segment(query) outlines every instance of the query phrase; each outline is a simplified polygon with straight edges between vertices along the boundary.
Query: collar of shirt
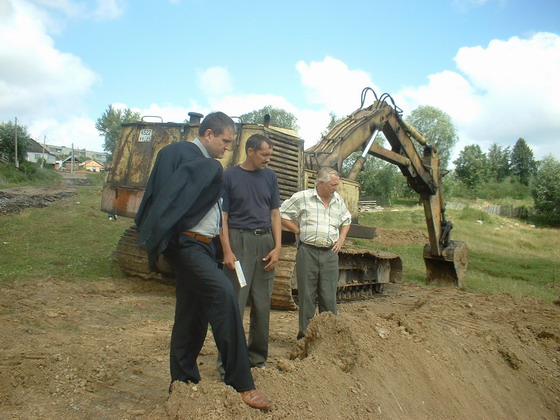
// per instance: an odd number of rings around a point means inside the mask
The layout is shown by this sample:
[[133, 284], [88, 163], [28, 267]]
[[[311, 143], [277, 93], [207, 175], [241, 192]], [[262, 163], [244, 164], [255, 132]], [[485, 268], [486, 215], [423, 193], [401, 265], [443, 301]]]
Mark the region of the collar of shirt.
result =
[[203, 154], [206, 158], [211, 158], [211, 156], [207, 150], [203, 145], [197, 136], [192, 142], [197, 145]]
[[[329, 207], [338, 200], [340, 196], [339, 196], [337, 192], [335, 191], [332, 195], [329, 201]], [[316, 188], [316, 186], [313, 190], [312, 196], [314, 196], [323, 206], [324, 204], [323, 200], [320, 196]]]

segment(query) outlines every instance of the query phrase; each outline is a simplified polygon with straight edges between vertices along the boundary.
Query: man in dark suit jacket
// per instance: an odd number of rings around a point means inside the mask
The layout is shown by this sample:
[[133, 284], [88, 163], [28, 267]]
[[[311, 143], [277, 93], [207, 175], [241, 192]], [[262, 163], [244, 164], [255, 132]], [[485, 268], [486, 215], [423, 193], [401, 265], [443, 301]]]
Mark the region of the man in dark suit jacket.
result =
[[217, 112], [208, 115], [201, 123], [197, 137], [191, 142], [176, 142], [165, 147], [159, 152], [135, 220], [139, 233], [138, 243], [147, 250], [152, 269], [158, 256], [163, 253], [174, 270], [176, 277], [176, 308], [170, 348], [170, 366], [172, 382], [177, 381], [197, 383], [201, 380], [196, 361], [204, 342], [209, 324], [211, 325], [216, 345], [222, 356], [225, 373], [224, 382], [239, 391], [243, 401], [252, 407], [266, 410], [272, 406], [272, 402], [256, 389], [250, 370], [245, 335], [233, 286], [215, 261], [215, 250], [213, 239], [219, 235], [221, 218], [220, 192], [222, 184], [222, 165], [214, 159], [222, 158], [226, 150], [231, 150], [235, 138], [236, 128], [234, 122], [225, 113]]

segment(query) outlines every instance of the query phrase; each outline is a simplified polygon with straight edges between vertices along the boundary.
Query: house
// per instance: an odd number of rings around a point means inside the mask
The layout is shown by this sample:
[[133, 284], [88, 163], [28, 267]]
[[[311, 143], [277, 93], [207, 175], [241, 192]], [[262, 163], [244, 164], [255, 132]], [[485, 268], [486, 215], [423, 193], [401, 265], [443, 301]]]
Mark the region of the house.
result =
[[52, 153], [58, 156], [59, 160], [63, 156], [74, 154], [75, 158], [79, 159], [83, 162], [88, 159], [94, 160], [104, 165], [107, 162], [108, 154], [107, 152], [98, 152], [86, 150], [85, 148], [73, 148], [65, 146], [58, 146], [46, 144], [46, 148]]
[[61, 161], [57, 161], [57, 166], [56, 164], [55, 169], [62, 170], [73, 171], [77, 171], [81, 162], [81, 160], [76, 157], [68, 156], [70, 157], [68, 157]]
[[55, 165], [57, 157], [53, 154], [49, 152], [46, 148], [44, 150], [43, 146], [36, 141], [30, 138], [30, 143], [28, 148], [26, 160], [30, 162], [34, 162], [39, 163], [44, 159], [45, 164]]
[[104, 166], [100, 163], [94, 160], [88, 160], [81, 164], [80, 163], [80, 167], [88, 171], [96, 172], [100, 172], [104, 171]]

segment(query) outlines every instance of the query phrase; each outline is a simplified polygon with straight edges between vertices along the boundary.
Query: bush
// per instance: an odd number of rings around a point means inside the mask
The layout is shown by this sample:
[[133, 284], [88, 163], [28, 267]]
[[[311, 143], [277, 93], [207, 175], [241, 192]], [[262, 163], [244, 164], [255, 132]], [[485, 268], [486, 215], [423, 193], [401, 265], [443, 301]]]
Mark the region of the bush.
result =
[[25, 161], [20, 164], [19, 170], [11, 164], [0, 164], [0, 186], [5, 187], [12, 187], [18, 185], [56, 185], [60, 180], [60, 175], [50, 168], [41, 168], [39, 164]]
[[534, 179], [531, 190], [535, 204], [535, 209], [540, 219], [549, 224], [556, 225], [560, 224], [560, 162], [550, 155], [545, 157]]

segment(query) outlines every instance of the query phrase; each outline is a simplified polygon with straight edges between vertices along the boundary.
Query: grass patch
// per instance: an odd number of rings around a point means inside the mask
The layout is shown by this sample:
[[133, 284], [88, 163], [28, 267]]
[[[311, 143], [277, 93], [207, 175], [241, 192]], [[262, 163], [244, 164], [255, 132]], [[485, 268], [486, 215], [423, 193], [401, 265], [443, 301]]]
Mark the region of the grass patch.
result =
[[[0, 282], [17, 279], [51, 277], [68, 281], [94, 281], [123, 276], [112, 255], [122, 232], [133, 223], [130, 219], [120, 218], [115, 222], [108, 221], [106, 214], [100, 211], [100, 192], [101, 174], [93, 174], [95, 186], [79, 188], [75, 197], [57, 202], [45, 208], [30, 208], [17, 215], [0, 215]], [[447, 218], [455, 224], [451, 239], [466, 242], [470, 250], [469, 262], [465, 282], [467, 290], [492, 293], [496, 292], [535, 297], [548, 301], [558, 298], [560, 283], [560, 236], [557, 229], [545, 228], [536, 228], [515, 219], [508, 219], [467, 207], [462, 210], [448, 209]], [[417, 205], [411, 206], [407, 204], [386, 209], [380, 212], [360, 214], [360, 224], [399, 230], [417, 229], [426, 232], [426, 227], [423, 208]], [[408, 282], [424, 283], [425, 269], [422, 253], [423, 245], [416, 243], [389, 246], [365, 239], [351, 239], [357, 246], [399, 254], [403, 262], [403, 281]]]
[[21, 163], [20, 168], [16, 169], [12, 164], [0, 164], [0, 189], [10, 188], [24, 185], [39, 186], [53, 186], [59, 184], [61, 181], [61, 175], [52, 169], [48, 168], [41, 168], [39, 164], [25, 161]]
[[[519, 220], [500, 217], [475, 208], [467, 207], [461, 210], [448, 209], [446, 218], [454, 223], [452, 239], [465, 242], [469, 248], [469, 259], [465, 283], [465, 288], [470, 291], [497, 293], [510, 293], [515, 295], [536, 297], [548, 301], [556, 300], [560, 293], [560, 236], [557, 229], [547, 228], [536, 228]], [[360, 214], [360, 223], [366, 225], [401, 230], [417, 229], [427, 231], [422, 207], [412, 207], [408, 206], [389, 208], [381, 212]], [[403, 277], [405, 282], [425, 283], [425, 268], [422, 254], [423, 246], [416, 244], [387, 246], [371, 241], [354, 239], [357, 245], [399, 254], [403, 262]]]
[[0, 263], [0, 282], [13, 279], [33, 278], [50, 276], [59, 279], [71, 281], [77, 279], [95, 280], [110, 277], [121, 277], [122, 275], [112, 256], [118, 240], [125, 228], [131, 224], [132, 220], [121, 218], [115, 222], [109, 221], [106, 214], [100, 211], [100, 195], [98, 186], [78, 188], [77, 195], [69, 199], [59, 201], [45, 208], [32, 208], [24, 210], [20, 214], [0, 216], [0, 252], [2, 256]]

